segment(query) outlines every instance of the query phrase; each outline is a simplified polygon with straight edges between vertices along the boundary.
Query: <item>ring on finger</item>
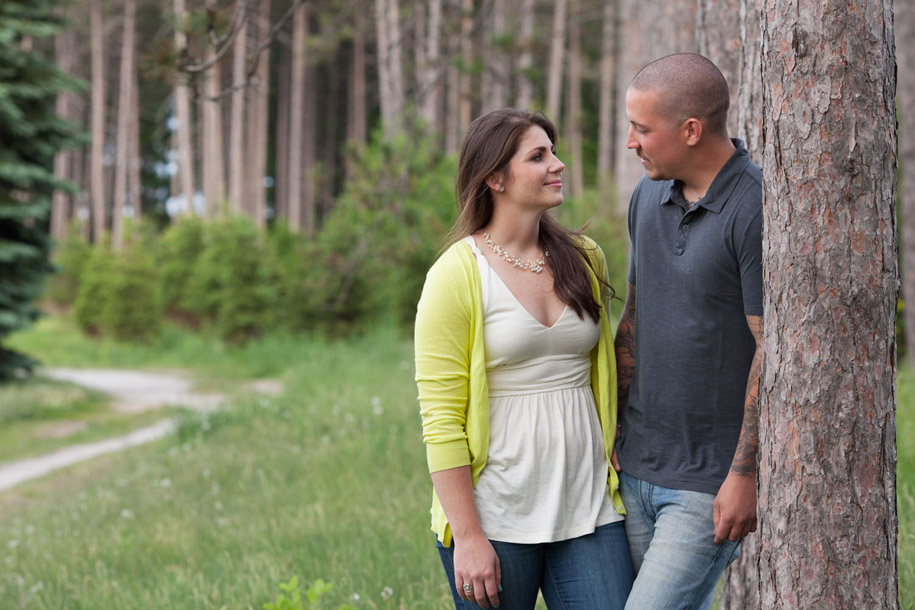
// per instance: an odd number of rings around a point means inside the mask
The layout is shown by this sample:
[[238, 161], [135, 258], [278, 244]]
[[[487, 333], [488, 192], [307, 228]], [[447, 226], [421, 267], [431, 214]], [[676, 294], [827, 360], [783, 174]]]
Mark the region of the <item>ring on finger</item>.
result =
[[473, 585], [468, 583], [464, 583], [462, 587], [463, 591], [467, 594], [472, 594], [473, 590]]

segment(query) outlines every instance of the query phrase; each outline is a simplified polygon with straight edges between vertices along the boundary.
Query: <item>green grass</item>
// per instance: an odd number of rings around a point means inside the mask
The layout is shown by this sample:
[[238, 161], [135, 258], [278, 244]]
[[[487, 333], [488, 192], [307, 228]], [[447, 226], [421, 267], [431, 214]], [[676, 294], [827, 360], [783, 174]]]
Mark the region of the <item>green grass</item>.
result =
[[[116, 436], [163, 418], [169, 411], [150, 412], [139, 414], [118, 413], [108, 408], [110, 400], [107, 396], [75, 385], [39, 377], [0, 386], [0, 462], [40, 455], [71, 444], [88, 442]], [[75, 431], [65, 435], [62, 427], [73, 426]]]

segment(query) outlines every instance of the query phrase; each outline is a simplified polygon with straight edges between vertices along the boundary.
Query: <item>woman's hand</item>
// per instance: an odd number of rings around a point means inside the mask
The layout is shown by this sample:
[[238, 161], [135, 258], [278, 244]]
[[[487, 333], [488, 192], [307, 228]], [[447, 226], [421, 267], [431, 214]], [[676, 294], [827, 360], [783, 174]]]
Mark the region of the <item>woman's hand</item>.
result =
[[[455, 586], [460, 597], [475, 603], [483, 608], [498, 608], [500, 603], [498, 594], [500, 590], [501, 572], [499, 559], [489, 540], [482, 535], [477, 535], [468, 538], [454, 541], [454, 560]], [[470, 584], [470, 590], [464, 587]]]

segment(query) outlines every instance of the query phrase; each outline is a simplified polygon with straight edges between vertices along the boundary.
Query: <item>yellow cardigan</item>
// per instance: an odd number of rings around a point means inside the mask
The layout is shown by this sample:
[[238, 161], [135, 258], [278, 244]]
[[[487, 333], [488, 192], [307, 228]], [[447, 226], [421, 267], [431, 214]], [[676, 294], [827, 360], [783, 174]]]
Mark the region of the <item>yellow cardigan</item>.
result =
[[[451, 246], [429, 269], [418, 306], [415, 328], [415, 350], [416, 376], [429, 471], [433, 472], [470, 465], [474, 487], [487, 461], [489, 434], [489, 407], [483, 331], [482, 289], [478, 266], [469, 245], [462, 240]], [[608, 303], [604, 302], [600, 312], [599, 340], [591, 354], [591, 383], [603, 434], [608, 466], [616, 435], [617, 397], [615, 352], [608, 314]], [[433, 489], [432, 528], [443, 545], [451, 546], [452, 532], [439, 500]], [[602, 250], [589, 238], [581, 237], [593, 267], [606, 278], [606, 262]], [[618, 489], [618, 474], [609, 466], [608, 483], [615, 509], [622, 515], [625, 511]], [[596, 300], [601, 301], [600, 287], [596, 275], [591, 273], [592, 292]]]

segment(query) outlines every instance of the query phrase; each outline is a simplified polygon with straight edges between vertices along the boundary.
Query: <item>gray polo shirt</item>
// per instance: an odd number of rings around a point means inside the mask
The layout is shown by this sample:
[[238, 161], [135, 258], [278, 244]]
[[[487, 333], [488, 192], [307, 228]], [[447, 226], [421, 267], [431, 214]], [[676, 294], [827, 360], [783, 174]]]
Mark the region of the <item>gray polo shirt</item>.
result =
[[622, 435], [616, 447], [623, 470], [633, 476], [664, 487], [716, 494], [729, 470], [741, 429], [748, 375], [756, 344], [746, 322], [746, 315], [762, 315], [761, 213], [762, 179], [760, 167], [752, 163], [742, 141], [734, 140], [737, 150], [716, 176], [705, 197], [689, 209], [679, 183], [641, 178], [630, 201], [629, 230], [632, 245], [628, 281], [636, 286], [635, 367], [627, 405], [621, 405]]

